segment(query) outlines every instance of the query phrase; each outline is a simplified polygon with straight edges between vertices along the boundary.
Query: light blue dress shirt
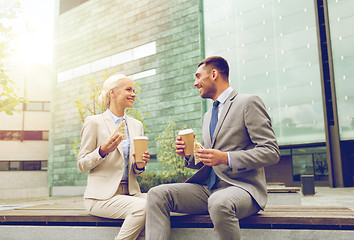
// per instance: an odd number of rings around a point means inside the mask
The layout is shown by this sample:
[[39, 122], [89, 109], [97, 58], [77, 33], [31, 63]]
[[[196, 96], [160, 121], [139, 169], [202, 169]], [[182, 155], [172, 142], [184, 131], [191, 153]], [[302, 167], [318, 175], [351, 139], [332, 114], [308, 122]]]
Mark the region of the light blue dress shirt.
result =
[[130, 141], [129, 132], [126, 119], [126, 116], [125, 112], [123, 117], [118, 117], [115, 115], [108, 109], [108, 110], [112, 117], [117, 127], [121, 121], [125, 120], [126, 129], [127, 131], [127, 139], [123, 140], [122, 140], [120, 144], [122, 144], [124, 158], [125, 164], [124, 172], [123, 174], [122, 181], [128, 181], [128, 176], [129, 172], [128, 171], [129, 163], [130, 145]]

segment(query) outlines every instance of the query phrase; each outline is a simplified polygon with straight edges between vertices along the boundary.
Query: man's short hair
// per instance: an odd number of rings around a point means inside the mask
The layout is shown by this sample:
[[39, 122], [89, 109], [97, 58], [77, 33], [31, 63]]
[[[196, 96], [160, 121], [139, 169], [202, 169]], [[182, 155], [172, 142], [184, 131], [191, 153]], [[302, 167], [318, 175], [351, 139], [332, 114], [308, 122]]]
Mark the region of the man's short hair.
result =
[[209, 66], [213, 69], [217, 69], [220, 73], [222, 75], [228, 79], [229, 75], [229, 67], [228, 63], [224, 58], [217, 56], [212, 56], [214, 57], [209, 57], [200, 62], [198, 66], [199, 67], [204, 64], [206, 65], [204, 66]]

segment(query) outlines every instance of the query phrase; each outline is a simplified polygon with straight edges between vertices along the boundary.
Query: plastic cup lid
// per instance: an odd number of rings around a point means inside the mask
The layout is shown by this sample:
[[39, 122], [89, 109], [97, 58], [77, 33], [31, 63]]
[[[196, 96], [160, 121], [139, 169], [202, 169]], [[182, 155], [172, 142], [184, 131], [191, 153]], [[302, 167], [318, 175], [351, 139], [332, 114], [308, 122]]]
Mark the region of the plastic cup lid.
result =
[[179, 135], [184, 135], [188, 134], [193, 133], [193, 130], [191, 129], [183, 129], [185, 130], [180, 130], [178, 134]]
[[144, 136], [136, 136], [138, 137], [134, 137], [134, 140], [141, 140], [139, 139], [144, 140], [148, 140], [148, 137]]

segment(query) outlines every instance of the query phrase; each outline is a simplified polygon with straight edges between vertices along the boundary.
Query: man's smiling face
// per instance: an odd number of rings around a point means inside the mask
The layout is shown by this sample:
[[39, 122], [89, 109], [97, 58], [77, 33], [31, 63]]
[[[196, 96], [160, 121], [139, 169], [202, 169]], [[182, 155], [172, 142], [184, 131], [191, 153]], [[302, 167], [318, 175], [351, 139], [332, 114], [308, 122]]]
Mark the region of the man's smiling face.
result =
[[212, 71], [209, 67], [204, 64], [200, 66], [199, 66], [195, 74], [196, 79], [193, 86], [197, 87], [202, 98], [209, 98], [213, 99], [214, 95], [215, 95], [216, 91], [214, 84]]

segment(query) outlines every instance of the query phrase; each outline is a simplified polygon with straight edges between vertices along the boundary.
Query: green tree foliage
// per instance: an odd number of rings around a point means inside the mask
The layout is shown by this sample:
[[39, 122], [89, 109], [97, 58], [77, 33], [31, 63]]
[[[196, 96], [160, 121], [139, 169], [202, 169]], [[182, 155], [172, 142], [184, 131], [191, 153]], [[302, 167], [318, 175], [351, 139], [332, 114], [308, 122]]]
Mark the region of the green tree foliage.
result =
[[24, 102], [26, 102], [24, 97], [20, 97], [15, 93], [19, 90], [16, 86], [12, 79], [9, 78], [9, 77], [3, 69], [1, 63], [0, 64], [0, 113], [4, 112], [8, 115], [13, 115], [13, 112], [18, 110], [15, 110], [15, 107]]
[[[78, 112], [78, 117], [82, 123], [83, 123], [86, 117], [104, 112], [106, 109], [101, 107], [98, 103], [98, 98], [102, 90], [102, 83], [96, 79], [91, 77], [87, 79], [87, 84], [90, 90], [89, 93], [88, 97], [75, 99], [75, 104], [77, 108]], [[104, 77], [103, 78], [104, 80], [107, 79], [107, 72], [106, 72]]]
[[13, 51], [11, 43], [15, 38], [16, 36], [13, 32], [12, 27], [8, 24], [11, 19], [16, 18], [20, 10], [21, 10], [19, 1], [11, 1], [1, 1], [0, 4], [0, 113], [4, 112], [9, 115], [13, 115], [13, 112], [17, 110], [14, 108], [26, 100], [25, 99], [17, 95], [18, 89], [15, 84], [13, 80], [7, 75], [7, 71], [4, 67], [4, 63], [11, 55]]
[[[155, 140], [158, 144], [159, 149], [158, 152], [158, 157], [159, 161], [163, 164], [163, 168], [164, 170], [163, 175], [170, 178], [179, 178], [183, 182], [195, 173], [195, 170], [190, 169], [185, 167], [185, 160], [175, 153], [175, 140], [177, 136], [178, 132], [177, 125], [175, 122], [169, 122], [166, 126], [165, 130], [161, 133], [158, 136]], [[187, 128], [184, 125], [182, 129]]]

